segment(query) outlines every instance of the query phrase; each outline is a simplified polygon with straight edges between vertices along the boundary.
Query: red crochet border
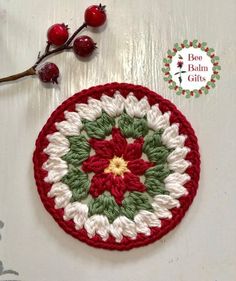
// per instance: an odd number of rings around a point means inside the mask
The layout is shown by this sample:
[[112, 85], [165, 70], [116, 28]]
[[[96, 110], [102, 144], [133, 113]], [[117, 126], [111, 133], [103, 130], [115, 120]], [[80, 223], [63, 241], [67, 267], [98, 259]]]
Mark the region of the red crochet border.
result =
[[[197, 191], [200, 172], [200, 160], [199, 149], [196, 136], [190, 124], [182, 114], [171, 102], [145, 87], [141, 86], [124, 83], [117, 83], [113, 83], [97, 86], [82, 91], [74, 95], [62, 103], [52, 114], [41, 131], [36, 141], [36, 146], [33, 157], [34, 169], [34, 174], [39, 194], [44, 205], [47, 210], [61, 227], [69, 234], [78, 239], [94, 247], [103, 248], [113, 250], [128, 250], [132, 248], [146, 245], [155, 241], [161, 238], [176, 226], [182, 219], [192, 202], [195, 196]], [[43, 151], [48, 144], [47, 135], [57, 131], [55, 127], [55, 123], [64, 120], [64, 111], [75, 111], [75, 103], [87, 103], [87, 97], [100, 98], [103, 93], [112, 97], [117, 89], [125, 97], [132, 91], [139, 100], [146, 95], [151, 105], [158, 103], [159, 107], [162, 112], [171, 111], [170, 122], [171, 124], [176, 122], [180, 124], [179, 129], [180, 133], [188, 136], [184, 144], [191, 149], [186, 158], [187, 160], [191, 161], [192, 166], [188, 168], [186, 172], [191, 176], [191, 180], [184, 185], [188, 191], [188, 195], [184, 196], [179, 199], [181, 207], [172, 209], [173, 219], [163, 219], [161, 228], [155, 227], [151, 228], [151, 236], [146, 236], [140, 233], [135, 240], [125, 237], [120, 243], [116, 243], [114, 237], [110, 236], [107, 241], [103, 241], [97, 234], [93, 238], [89, 238], [85, 229], [76, 230], [72, 220], [68, 221], [63, 220], [64, 209], [54, 209], [54, 199], [46, 196], [52, 185], [43, 181], [48, 172], [41, 167], [48, 157]]]

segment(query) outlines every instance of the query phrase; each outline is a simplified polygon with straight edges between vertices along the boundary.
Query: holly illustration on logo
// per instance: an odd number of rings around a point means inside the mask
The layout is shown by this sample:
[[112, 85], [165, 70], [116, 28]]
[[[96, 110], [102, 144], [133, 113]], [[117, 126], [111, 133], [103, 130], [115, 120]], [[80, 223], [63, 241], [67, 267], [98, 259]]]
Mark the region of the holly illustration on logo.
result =
[[[175, 90], [177, 95], [183, 95], [187, 98], [190, 98], [192, 96], [198, 97], [203, 94], [208, 94], [210, 89], [215, 87], [216, 80], [219, 80], [220, 78], [219, 72], [221, 68], [219, 64], [219, 57], [215, 55], [215, 49], [207, 47], [207, 42], [198, 42], [198, 40], [189, 41], [185, 40], [180, 44], [175, 44], [173, 50], [168, 50], [167, 57], [163, 59], [164, 65], [162, 71], [164, 74], [164, 80], [168, 82], [169, 89]], [[183, 67], [185, 68], [183, 71]], [[185, 74], [184, 76], [181, 74]]]
[[197, 140], [191, 127], [186, 120], [169, 101], [145, 88], [128, 84], [113, 83], [91, 88], [75, 95], [68, 100], [53, 113], [38, 138], [34, 155], [35, 176], [40, 196], [46, 208], [62, 228], [73, 236], [93, 246], [111, 249], [125, 250], [148, 244], [160, 238], [178, 224], [191, 203], [196, 192], [199, 174], [199, 157]]

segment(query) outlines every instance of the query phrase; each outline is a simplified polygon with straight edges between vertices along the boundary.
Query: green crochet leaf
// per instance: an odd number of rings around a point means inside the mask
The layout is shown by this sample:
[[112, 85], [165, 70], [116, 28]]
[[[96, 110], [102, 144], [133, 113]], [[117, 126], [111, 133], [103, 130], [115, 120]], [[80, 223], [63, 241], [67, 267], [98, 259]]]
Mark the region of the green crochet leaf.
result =
[[154, 167], [147, 170], [145, 174], [145, 181], [144, 183], [147, 188], [147, 191], [149, 195], [153, 197], [154, 196], [160, 194], [169, 194], [169, 193], [165, 188], [164, 180], [171, 172], [168, 167], [168, 164], [164, 163], [166, 164], [159, 164]]
[[89, 203], [89, 216], [96, 215], [94, 214], [99, 214], [107, 216], [108, 219], [111, 224], [120, 214], [120, 208], [116, 202], [113, 196], [103, 193], [103, 194], [93, 200]]
[[90, 183], [88, 177], [88, 175], [84, 173], [80, 170], [71, 165], [69, 167], [69, 172], [63, 177], [61, 181], [67, 185], [69, 185], [68, 186], [72, 192], [72, 201], [78, 201], [86, 198], [88, 195]]
[[110, 135], [113, 126], [115, 126], [115, 119], [109, 116], [107, 113], [103, 112], [101, 116], [94, 121], [91, 121], [83, 120], [84, 126], [84, 128], [89, 137], [94, 138], [100, 139], [104, 139], [107, 135]]
[[164, 129], [161, 129], [157, 131], [152, 134], [145, 137], [145, 139], [143, 147], [143, 152], [147, 154], [150, 148], [152, 149], [153, 148], [158, 147], [163, 145], [161, 138], [162, 135], [164, 131]]
[[162, 163], [164, 164], [166, 162], [168, 155], [173, 151], [165, 146], [162, 143], [161, 137], [164, 130], [162, 129], [156, 132], [151, 135], [145, 137], [145, 141], [143, 147], [143, 151], [147, 156], [150, 162], [157, 163], [159, 164]]
[[130, 138], [128, 137], [134, 138], [138, 138], [144, 136], [148, 133], [149, 129], [148, 128], [146, 119], [142, 118], [142, 119], [137, 118], [133, 118], [128, 115], [129, 114], [123, 113], [118, 121], [118, 125], [121, 130], [122, 133], [125, 137]]
[[144, 193], [138, 192], [130, 192], [128, 196], [123, 200], [121, 210], [121, 215], [123, 215], [127, 217], [132, 220], [133, 220], [135, 215], [141, 210], [146, 210], [152, 212], [153, 210], [153, 208], [150, 203], [149, 200], [148, 194], [145, 192]]
[[160, 181], [161, 182], [163, 182], [166, 177], [171, 174], [171, 170], [168, 168], [168, 164], [166, 163], [164, 164], [158, 164], [155, 166], [149, 169], [145, 172], [145, 178], [147, 178], [151, 177], [156, 179]]
[[119, 206], [112, 195], [104, 193], [89, 203], [89, 216], [91, 216], [97, 214], [101, 214], [106, 215], [108, 219], [111, 224], [117, 217], [123, 215], [127, 217], [132, 220], [133, 220], [135, 215], [141, 210], [153, 211], [153, 209], [149, 201], [149, 197], [147, 193], [135, 192], [130, 192], [127, 197], [123, 200], [122, 205], [123, 206]]
[[145, 181], [144, 183], [147, 188], [147, 191], [149, 195], [153, 197], [154, 196], [160, 194], [169, 194], [169, 193], [165, 188], [165, 184], [157, 179], [153, 177], [146, 177]]
[[70, 151], [65, 155], [61, 158], [69, 164], [71, 164], [75, 166], [79, 166], [82, 162], [88, 158], [90, 153], [90, 146], [85, 136], [83, 135], [79, 135], [81, 136], [71, 136], [67, 137], [69, 141], [70, 145]]
[[156, 147], [152, 149], [150, 148], [148, 152], [146, 153], [150, 162], [161, 164], [159, 163], [165, 163], [171, 151], [164, 146], [160, 146], [162, 147]]

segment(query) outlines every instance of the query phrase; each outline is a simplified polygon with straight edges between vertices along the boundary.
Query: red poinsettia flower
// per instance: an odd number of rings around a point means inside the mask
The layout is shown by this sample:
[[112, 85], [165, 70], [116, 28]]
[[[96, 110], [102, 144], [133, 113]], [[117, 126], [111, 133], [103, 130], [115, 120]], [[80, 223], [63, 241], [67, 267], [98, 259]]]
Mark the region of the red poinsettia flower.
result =
[[106, 140], [90, 139], [90, 146], [95, 150], [95, 155], [89, 157], [82, 165], [82, 169], [86, 172], [94, 172], [95, 174], [91, 181], [90, 190], [91, 196], [97, 197], [105, 191], [109, 191], [114, 197], [118, 204], [122, 204], [122, 200], [124, 199], [124, 195], [126, 191], [135, 191], [144, 192], [146, 189], [145, 185], [141, 182], [139, 176], [144, 174], [147, 169], [154, 165], [147, 161], [140, 159], [142, 155], [142, 147], [144, 142], [143, 138], [138, 138], [132, 143], [128, 143], [125, 137], [123, 136], [118, 128], [112, 128], [112, 140]]
[[182, 68], [183, 65], [183, 61], [178, 61], [177, 63], [177, 67], [180, 68]]

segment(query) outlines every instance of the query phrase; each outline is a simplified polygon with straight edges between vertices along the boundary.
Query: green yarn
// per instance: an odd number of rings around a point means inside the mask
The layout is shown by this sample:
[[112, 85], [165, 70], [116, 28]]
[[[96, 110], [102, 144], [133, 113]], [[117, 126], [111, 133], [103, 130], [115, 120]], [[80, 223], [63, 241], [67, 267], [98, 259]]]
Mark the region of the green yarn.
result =
[[145, 175], [145, 181], [144, 183], [147, 189], [147, 193], [152, 197], [159, 194], [169, 194], [169, 193], [165, 188], [164, 180], [167, 176], [171, 174], [171, 170], [168, 168], [168, 164], [166, 163], [161, 163], [163, 164], [158, 164], [155, 166], [147, 170], [144, 175]]
[[165, 130], [161, 129], [157, 131], [156, 131], [152, 134], [149, 135], [145, 137], [145, 141], [143, 146], [143, 150], [146, 154], [146, 150], [147, 152], [151, 146], [151, 148], [156, 147], [163, 146], [162, 140], [161, 137], [164, 131]]
[[101, 116], [94, 121], [83, 120], [84, 126], [84, 128], [89, 137], [94, 138], [100, 139], [104, 139], [107, 135], [110, 135], [113, 126], [115, 126], [115, 119], [109, 116], [107, 113], [103, 112]]
[[68, 186], [72, 192], [72, 201], [78, 201], [86, 198], [88, 195], [90, 184], [88, 177], [88, 175], [84, 173], [80, 170], [71, 165], [69, 167], [69, 172], [63, 177], [61, 181], [67, 185], [69, 185]]
[[144, 183], [147, 189], [148, 194], [152, 197], [159, 194], [169, 194], [169, 193], [165, 188], [165, 184], [157, 179], [153, 177], [147, 177]]
[[75, 166], [78, 166], [85, 160], [89, 157], [90, 149], [91, 149], [89, 144], [85, 136], [84, 135], [81, 135], [77, 136], [71, 136], [67, 137], [70, 143], [70, 151], [65, 155], [61, 158], [69, 164], [71, 164]]
[[141, 210], [146, 210], [151, 212], [154, 210], [153, 209], [150, 203], [148, 194], [145, 191], [144, 193], [138, 192], [130, 192], [127, 197], [123, 200], [121, 210], [121, 215], [123, 215], [127, 217], [132, 220], [133, 220], [135, 215]]
[[143, 147], [143, 151], [147, 156], [149, 160], [150, 161], [154, 163], [163, 164], [167, 161], [167, 158], [169, 155], [173, 150], [172, 149], [168, 149], [162, 142], [161, 137], [164, 130], [162, 129], [158, 131], [157, 131], [152, 134], [145, 137], [145, 141]]
[[155, 166], [147, 170], [144, 175], [145, 175], [145, 178], [151, 177], [160, 181], [161, 182], [163, 182], [166, 177], [171, 174], [171, 170], [168, 168], [168, 164], [167, 163], [165, 164], [158, 164]]
[[96, 215], [94, 214], [99, 214], [107, 216], [108, 219], [111, 224], [120, 214], [120, 208], [117, 204], [113, 196], [103, 193], [103, 194], [96, 198], [92, 201], [89, 204], [89, 216]]
[[111, 224], [117, 217], [123, 215], [127, 217], [132, 220], [133, 220], [134, 216], [141, 210], [147, 210], [152, 212], [154, 210], [153, 209], [149, 201], [149, 197], [147, 193], [145, 191], [144, 193], [138, 192], [130, 192], [127, 197], [123, 200], [122, 205], [123, 206], [119, 206], [112, 195], [104, 193], [89, 203], [89, 216], [96, 215], [94, 214], [99, 214], [107, 216], [108, 219]]
[[[155, 132], [149, 131], [146, 118], [133, 118], [124, 112], [118, 120], [118, 126], [125, 137], [129, 138], [134, 138], [145, 137], [143, 147], [143, 151], [151, 162], [157, 165], [148, 169], [144, 175], [145, 179], [144, 183], [146, 187], [146, 192], [129, 192], [125, 197], [121, 205], [117, 204], [114, 197], [108, 192], [105, 192], [96, 198], [91, 199], [88, 203], [89, 212], [89, 216], [97, 215], [105, 215], [111, 224], [117, 217], [124, 215], [132, 221], [140, 210], [145, 210], [153, 212], [151, 197], [160, 194], [170, 194], [165, 188], [164, 179], [171, 173], [166, 162], [168, 156], [172, 151], [162, 144], [161, 136], [164, 130], [160, 130]], [[68, 163], [69, 169], [67, 174], [60, 180], [68, 186], [72, 192], [71, 202], [85, 200], [88, 196], [91, 182], [87, 174], [80, 170], [79, 168], [83, 161], [89, 157], [91, 148], [89, 143], [85, 135], [71, 136], [67, 137], [70, 144], [70, 151], [61, 158]], [[102, 111], [102, 115], [94, 121], [83, 120], [84, 129], [89, 137], [93, 138], [102, 139], [111, 134], [112, 130], [116, 123], [115, 119], [111, 117], [106, 113]]]
[[142, 119], [137, 118], [133, 118], [128, 115], [129, 114], [123, 113], [118, 121], [118, 125], [121, 130], [122, 134], [126, 137], [137, 138], [144, 136], [148, 133], [149, 129], [148, 128], [146, 119], [142, 118]]
[[155, 163], [162, 164], [166, 162], [168, 155], [169, 157], [170, 152], [171, 151], [164, 146], [159, 146], [161, 147], [155, 147], [153, 148], [149, 147], [145, 152], [148, 157], [149, 161]]

